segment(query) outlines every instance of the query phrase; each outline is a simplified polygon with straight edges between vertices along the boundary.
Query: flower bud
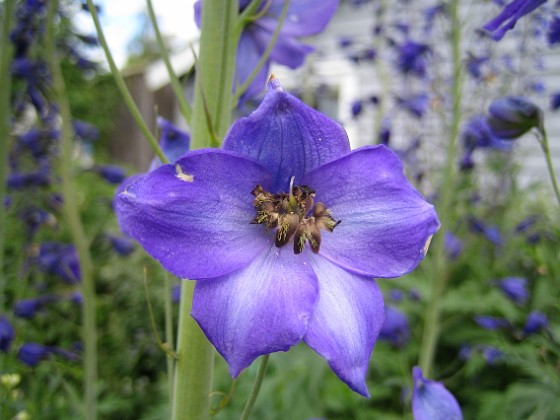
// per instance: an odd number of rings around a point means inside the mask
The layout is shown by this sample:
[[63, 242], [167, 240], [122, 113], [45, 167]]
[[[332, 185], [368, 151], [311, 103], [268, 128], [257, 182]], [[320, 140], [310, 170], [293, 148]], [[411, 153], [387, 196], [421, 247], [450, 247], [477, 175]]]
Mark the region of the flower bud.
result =
[[412, 399], [412, 407], [414, 420], [462, 420], [462, 413], [460, 407], [454, 396], [448, 391], [442, 383], [426, 379], [423, 376], [422, 370], [417, 366], [413, 368], [413, 379], [414, 385]]
[[523, 97], [510, 96], [496, 99], [490, 104], [488, 122], [493, 134], [503, 139], [513, 140], [521, 136], [533, 128], [542, 130], [543, 124], [543, 114], [541, 109], [536, 105]]
[[14, 330], [11, 324], [6, 316], [0, 316], [0, 351], [4, 352], [8, 351], [12, 341], [13, 341], [15, 334]]

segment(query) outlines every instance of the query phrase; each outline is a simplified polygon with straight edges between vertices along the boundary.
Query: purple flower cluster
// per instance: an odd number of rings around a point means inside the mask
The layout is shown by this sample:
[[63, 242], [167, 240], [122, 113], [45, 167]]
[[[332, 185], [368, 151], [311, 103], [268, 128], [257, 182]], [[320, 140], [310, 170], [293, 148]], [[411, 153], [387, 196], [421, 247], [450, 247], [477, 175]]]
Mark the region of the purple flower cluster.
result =
[[259, 355], [286, 350], [302, 341], [326, 359], [336, 374], [356, 392], [368, 396], [365, 378], [369, 359], [384, 319], [383, 299], [373, 277], [395, 277], [411, 271], [424, 257], [429, 239], [440, 226], [434, 210], [410, 185], [402, 174], [402, 166], [397, 157], [384, 146], [366, 147], [351, 151], [346, 134], [339, 125], [285, 92], [276, 79], [272, 79], [263, 103], [253, 114], [236, 122], [228, 132], [222, 150], [208, 149], [189, 152], [172, 165], [166, 165], [124, 184], [115, 200], [115, 207], [122, 230], [134, 238], [168, 270], [179, 277], [196, 280], [192, 314], [210, 340], [226, 360], [234, 378]]

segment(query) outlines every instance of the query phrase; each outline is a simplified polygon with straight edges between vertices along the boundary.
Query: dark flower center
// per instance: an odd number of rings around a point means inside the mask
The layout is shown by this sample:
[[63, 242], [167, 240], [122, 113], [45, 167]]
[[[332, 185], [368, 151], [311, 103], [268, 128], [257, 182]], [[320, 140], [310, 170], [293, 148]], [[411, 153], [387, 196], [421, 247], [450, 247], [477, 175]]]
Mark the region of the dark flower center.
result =
[[267, 229], [276, 229], [275, 246], [281, 247], [287, 244], [293, 236], [294, 240], [294, 253], [298, 254], [302, 252], [308, 241], [313, 252], [318, 254], [321, 242], [321, 228], [332, 232], [340, 222], [335, 220], [331, 215], [329, 209], [321, 202], [314, 203], [315, 191], [307, 186], [293, 186], [290, 193], [273, 194], [266, 191], [258, 184], [251, 193], [255, 198], [253, 203], [258, 214], [250, 223], [255, 224], [264, 224]]

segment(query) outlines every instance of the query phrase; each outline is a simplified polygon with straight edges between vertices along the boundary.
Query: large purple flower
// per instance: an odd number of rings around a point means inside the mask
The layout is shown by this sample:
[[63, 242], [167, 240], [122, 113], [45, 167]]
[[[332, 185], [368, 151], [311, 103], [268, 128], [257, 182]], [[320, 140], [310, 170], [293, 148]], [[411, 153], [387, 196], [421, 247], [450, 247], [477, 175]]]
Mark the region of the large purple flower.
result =
[[440, 225], [435, 211], [406, 180], [397, 156], [384, 146], [370, 146], [351, 151], [346, 134], [338, 124], [284, 92], [277, 80], [272, 78], [263, 103], [253, 114], [236, 122], [227, 134], [223, 148], [191, 151], [172, 165], [165, 165], [131, 182], [116, 198], [116, 211], [123, 230], [134, 238], [167, 269], [179, 277], [197, 280], [191, 313], [213, 344], [226, 360], [234, 377], [261, 355], [288, 349], [302, 340], [327, 360], [334, 372], [356, 392], [368, 396], [365, 378], [369, 359], [384, 318], [382, 295], [373, 278], [399, 276], [410, 271], [423, 259], [430, 238]]
[[[290, 2], [285, 20], [269, 59], [250, 85], [241, 99], [250, 98], [260, 93], [266, 84], [271, 61], [287, 66], [294, 69], [303, 65], [306, 55], [313, 52], [314, 48], [298, 41], [298, 37], [308, 37], [322, 32], [334, 14], [338, 6], [339, 0], [299, 0]], [[283, 9], [284, 0], [263, 0], [258, 8], [257, 14], [258, 18], [251, 21], [245, 26], [240, 38], [236, 55], [236, 68], [235, 83], [239, 85], [244, 83], [257, 65], [264, 52], [271, 41]], [[195, 20], [199, 28], [201, 27], [201, 13], [203, 1], [199, 0], [195, 4]], [[240, 13], [250, 4], [250, 0], [239, 0]]]

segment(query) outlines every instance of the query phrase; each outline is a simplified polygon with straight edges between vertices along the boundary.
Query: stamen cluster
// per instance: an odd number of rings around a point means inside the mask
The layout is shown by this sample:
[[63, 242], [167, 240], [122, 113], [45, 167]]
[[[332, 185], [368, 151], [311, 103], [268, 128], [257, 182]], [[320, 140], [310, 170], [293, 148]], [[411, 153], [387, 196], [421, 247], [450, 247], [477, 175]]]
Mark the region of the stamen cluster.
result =
[[321, 202], [314, 203], [315, 191], [307, 186], [293, 186], [290, 193], [273, 194], [266, 191], [258, 184], [251, 193], [255, 196], [254, 205], [257, 210], [257, 215], [250, 223], [255, 224], [263, 224], [269, 229], [276, 229], [275, 246], [280, 247], [286, 245], [294, 236], [294, 253], [298, 254], [302, 252], [307, 241], [313, 252], [318, 254], [321, 242], [321, 235], [320, 230], [324, 229], [332, 232], [340, 222], [335, 220], [331, 215], [329, 209]]

